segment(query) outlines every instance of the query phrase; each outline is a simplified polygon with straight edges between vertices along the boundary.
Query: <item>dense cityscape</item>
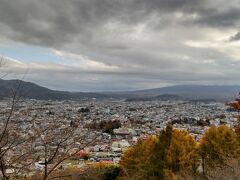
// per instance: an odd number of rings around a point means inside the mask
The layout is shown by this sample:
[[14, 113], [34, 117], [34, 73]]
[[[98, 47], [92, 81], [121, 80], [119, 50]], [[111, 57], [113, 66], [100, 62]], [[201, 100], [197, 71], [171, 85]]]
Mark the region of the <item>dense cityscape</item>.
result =
[[[15, 134], [15, 138], [27, 140], [12, 150], [8, 152], [8, 156], [9, 160], [17, 156], [27, 154], [12, 165], [19, 166], [25, 163], [24, 171], [18, 171], [19, 169], [8, 168], [5, 172], [10, 174], [15, 173], [23, 174], [29, 173], [33, 174], [44, 169], [44, 159], [46, 155], [45, 146], [46, 144], [49, 158], [55, 151], [60, 140], [63, 139], [64, 141], [56, 152], [60, 155], [67, 158], [59, 164], [62, 169], [72, 167], [85, 168], [91, 164], [99, 162], [118, 164], [123, 152], [130, 147], [136, 144], [139, 139], [146, 139], [152, 135], [158, 135], [160, 131], [166, 128], [167, 124], [172, 124], [175, 129], [184, 130], [188, 132], [197, 142], [205, 132], [206, 132], [211, 125], [219, 126], [223, 124], [233, 129], [237, 122], [238, 112], [230, 109], [224, 103], [210, 102], [206, 103], [202, 102], [180, 101], [143, 101], [131, 102], [107, 100], [103, 101], [91, 100], [79, 102], [77, 101], [55, 101], [33, 100], [23, 100], [17, 104], [16, 102], [9, 127], [9, 130]], [[1, 100], [1, 127], [3, 128], [6, 118], [9, 113], [9, 99]], [[49, 167], [55, 165], [50, 162]]]

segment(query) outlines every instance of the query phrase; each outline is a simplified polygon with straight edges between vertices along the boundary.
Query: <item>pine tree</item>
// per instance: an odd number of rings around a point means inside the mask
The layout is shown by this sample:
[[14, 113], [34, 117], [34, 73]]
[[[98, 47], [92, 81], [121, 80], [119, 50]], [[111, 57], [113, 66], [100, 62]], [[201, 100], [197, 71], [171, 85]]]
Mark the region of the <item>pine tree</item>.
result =
[[231, 129], [223, 125], [219, 127], [212, 126], [207, 132], [206, 132], [200, 142], [200, 147], [199, 149], [207, 164], [209, 165], [213, 165], [217, 163], [223, 163], [226, 158], [239, 158], [240, 156], [240, 149], [239, 140], [235, 132]]

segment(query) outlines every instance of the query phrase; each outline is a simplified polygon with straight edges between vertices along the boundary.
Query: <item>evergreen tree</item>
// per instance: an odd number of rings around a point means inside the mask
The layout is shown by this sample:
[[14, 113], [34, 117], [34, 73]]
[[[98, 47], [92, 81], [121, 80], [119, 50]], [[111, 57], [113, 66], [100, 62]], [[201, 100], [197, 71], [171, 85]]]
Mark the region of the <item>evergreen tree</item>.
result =
[[223, 125], [219, 127], [212, 126], [207, 132], [206, 132], [201, 140], [199, 149], [201, 153], [201, 154], [208, 165], [213, 165], [217, 163], [224, 163], [224, 160], [230, 158], [239, 158], [240, 156], [240, 149], [239, 140], [235, 132], [231, 129]]

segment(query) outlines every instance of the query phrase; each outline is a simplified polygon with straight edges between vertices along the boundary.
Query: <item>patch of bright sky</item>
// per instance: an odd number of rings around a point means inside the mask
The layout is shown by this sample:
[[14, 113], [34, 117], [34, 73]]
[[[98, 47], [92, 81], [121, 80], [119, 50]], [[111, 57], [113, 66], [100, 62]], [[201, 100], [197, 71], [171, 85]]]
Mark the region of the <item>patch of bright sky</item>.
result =
[[0, 56], [13, 58], [23, 62], [30, 63], [38, 62], [47, 63], [65, 63], [66, 59], [64, 57], [58, 56], [57, 55], [53, 53], [53, 50], [49, 48], [45, 48], [36, 46], [18, 45], [14, 44], [8, 45], [1, 45], [0, 43]]

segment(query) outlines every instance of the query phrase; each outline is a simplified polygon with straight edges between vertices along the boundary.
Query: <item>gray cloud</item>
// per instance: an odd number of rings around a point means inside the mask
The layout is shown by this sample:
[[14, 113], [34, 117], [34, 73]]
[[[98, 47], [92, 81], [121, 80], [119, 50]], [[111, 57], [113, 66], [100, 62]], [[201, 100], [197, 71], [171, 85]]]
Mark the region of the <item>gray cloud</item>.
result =
[[[229, 7], [219, 1], [211, 1], [217, 3], [209, 3], [209, 1], [187, 0], [151, 0], [147, 1], [143, 0], [87, 0], [72, 0], [66, 1], [62, 0], [56, 1], [45, 0], [40, 2], [36, 0], [27, 0], [15, 1], [1, 0], [0, 15], [0, 21], [3, 26], [6, 26], [10, 29], [11, 33], [7, 32], [9, 38], [18, 40], [24, 42], [39, 45], [59, 48], [62, 45], [77, 39], [81, 43], [94, 41], [93, 36], [95, 36], [98, 30], [102, 30], [103, 25], [109, 22], [119, 22], [127, 25], [132, 26], [145, 21], [154, 15], [155, 21], [160, 29], [162, 24], [167, 25], [164, 19], [170, 24], [172, 22], [180, 23], [189, 15], [195, 15], [198, 17], [188, 20], [200, 23], [215, 26], [232, 26], [239, 22], [239, 6]], [[176, 19], [173, 14], [178, 12], [183, 14], [182, 19]], [[221, 9], [217, 7], [221, 5], [225, 5], [227, 9]], [[2, 34], [4, 37], [6, 34]]]
[[236, 7], [232, 7], [220, 10], [218, 9], [208, 9], [201, 14], [201, 17], [195, 22], [209, 26], [225, 28], [234, 27], [238, 27], [240, 22], [239, 18], [240, 16], [240, 7], [238, 6]]
[[[230, 80], [236, 83], [234, 76], [238, 75], [240, 53], [238, 53], [239, 45], [231, 43], [227, 40], [235, 41], [239, 39], [239, 33], [232, 36], [239, 28], [240, 7], [239, 0], [232, 1], [220, 0], [203, 1], [195, 0], [97, 0], [60, 0], [56, 1], [48, 0], [12, 0], [0, 0], [0, 43], [10, 42], [19, 42], [29, 45], [35, 45], [54, 49], [64, 53], [65, 58], [81, 61], [76, 56], [87, 56], [86, 64], [68, 65], [43, 63], [31, 64], [25, 65], [30, 68], [31, 80], [41, 82], [50, 87], [62, 89], [66, 88], [57, 83], [62, 80], [68, 84], [69, 89], [96, 90], [111, 89], [133, 89], [159, 86], [168, 84], [209, 83], [225, 83]], [[20, 72], [22, 67], [11, 65], [12, 71]], [[52, 81], [47, 77], [53, 77]]]

